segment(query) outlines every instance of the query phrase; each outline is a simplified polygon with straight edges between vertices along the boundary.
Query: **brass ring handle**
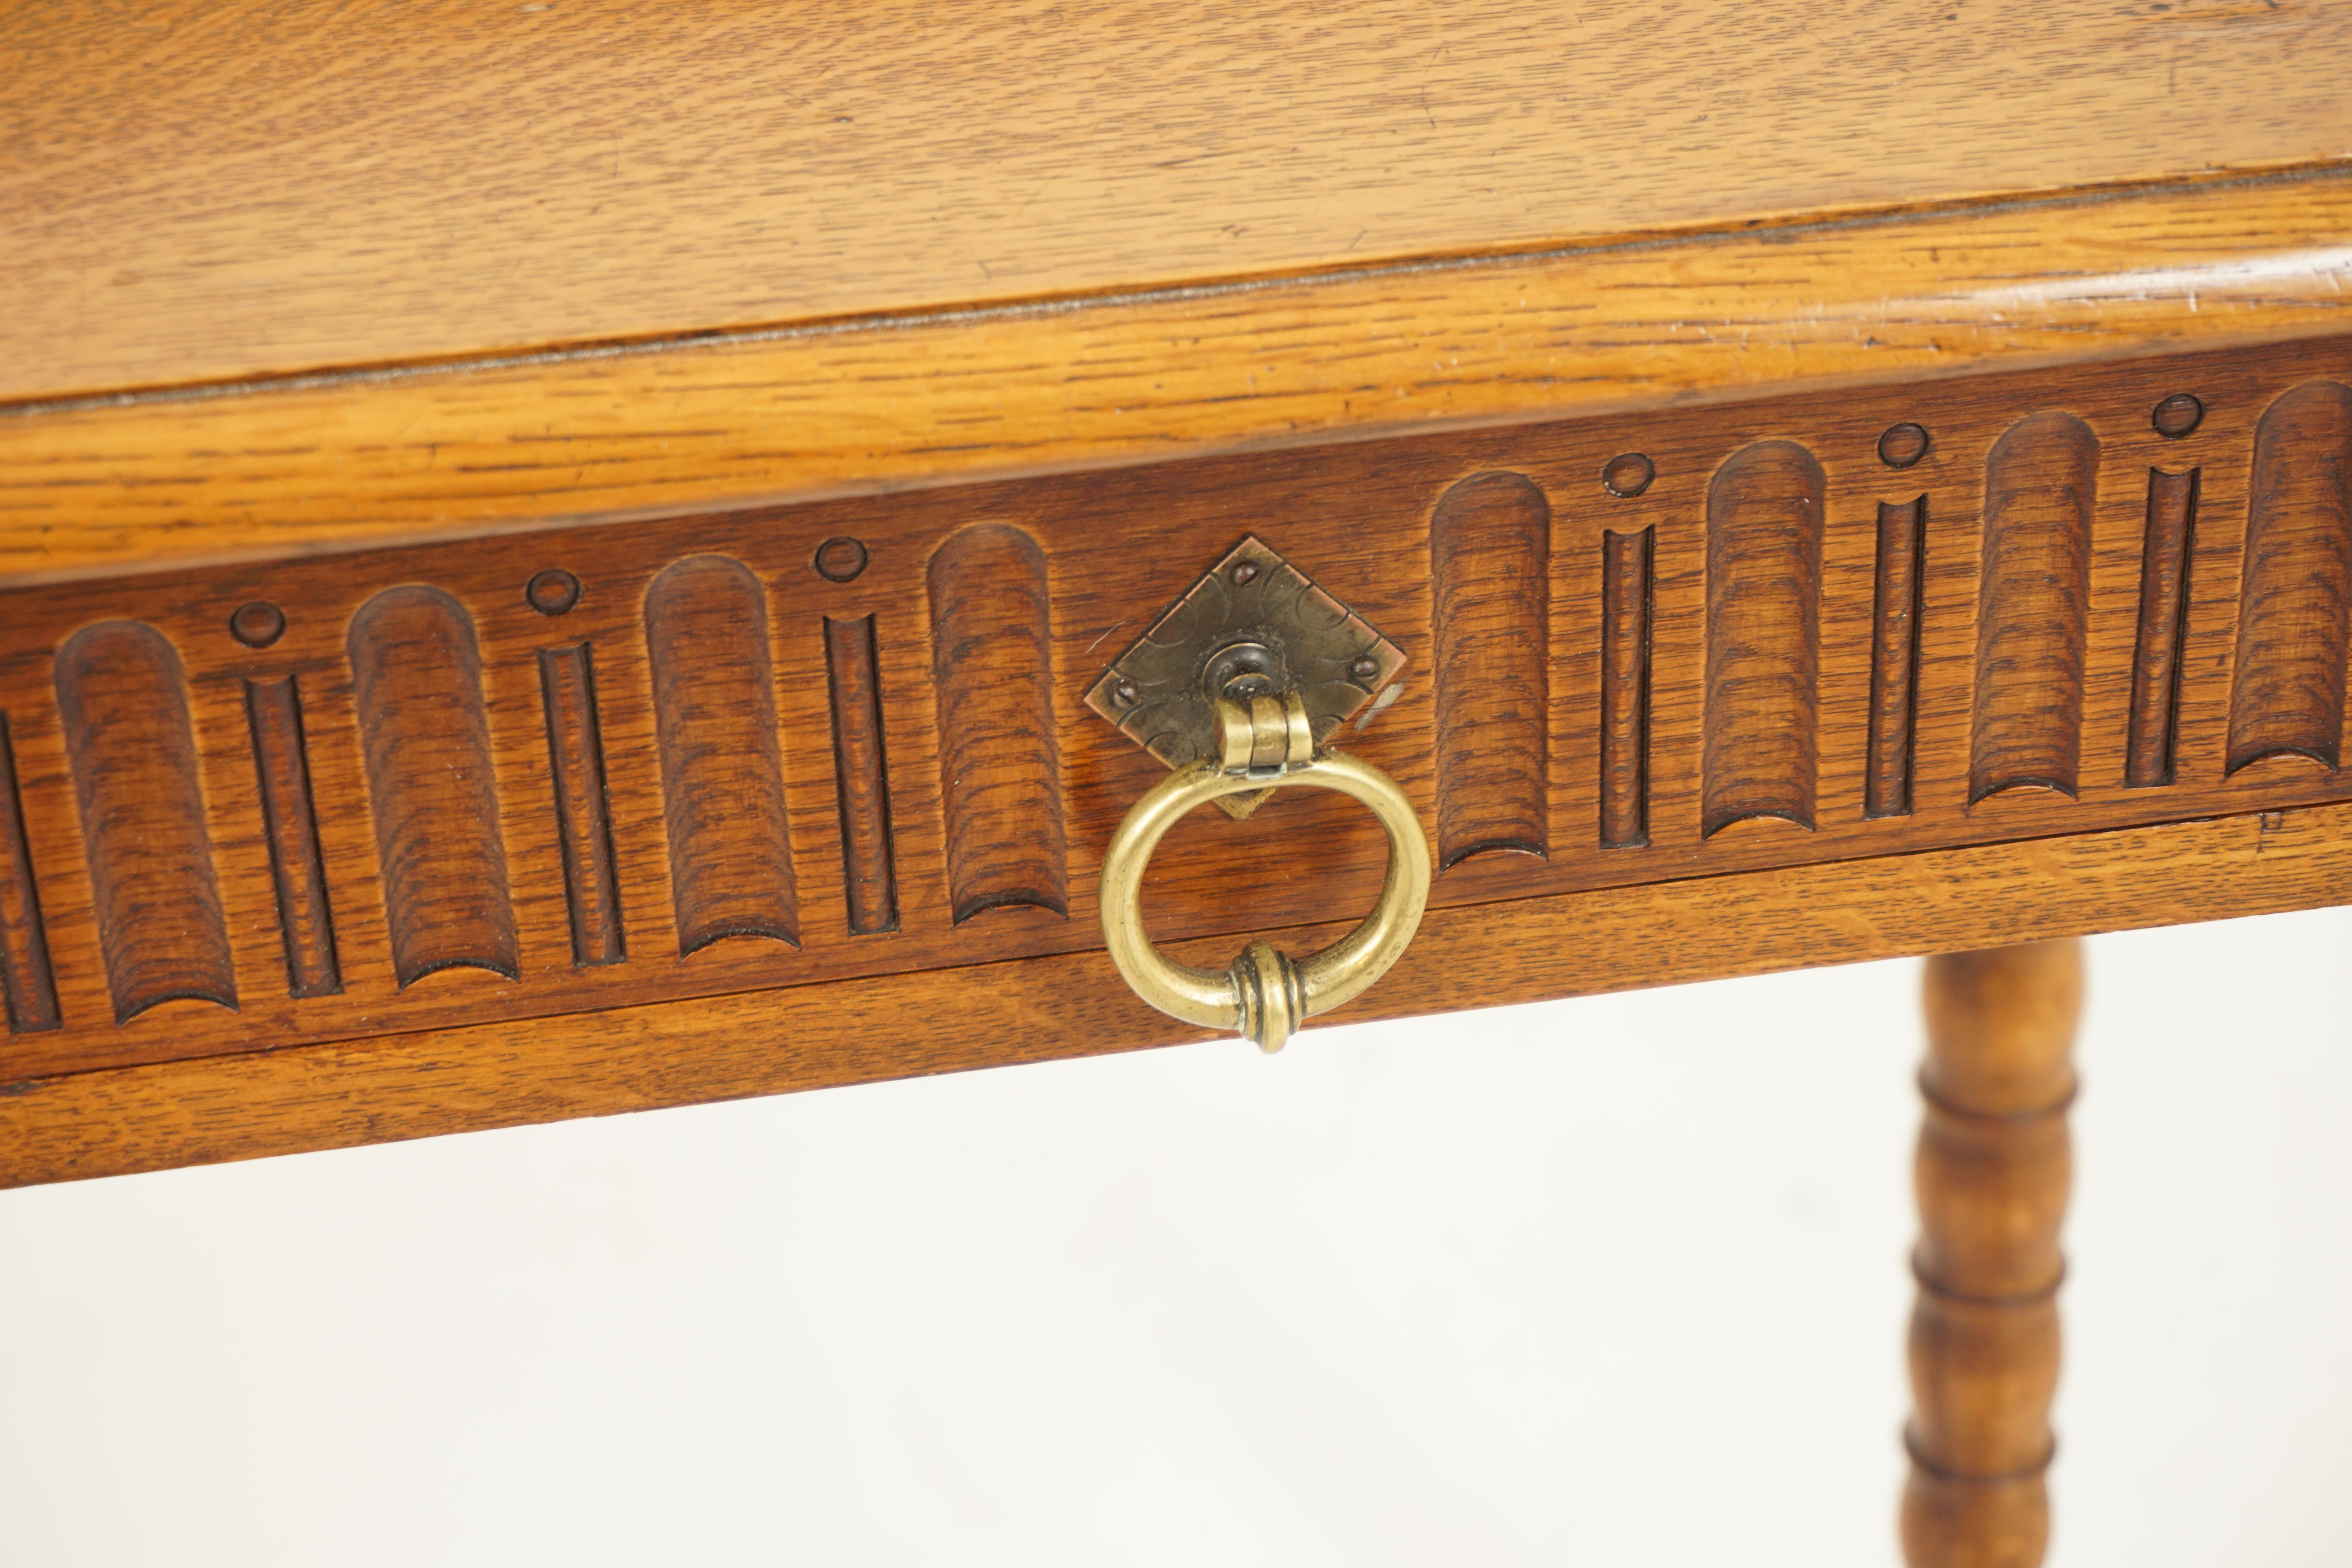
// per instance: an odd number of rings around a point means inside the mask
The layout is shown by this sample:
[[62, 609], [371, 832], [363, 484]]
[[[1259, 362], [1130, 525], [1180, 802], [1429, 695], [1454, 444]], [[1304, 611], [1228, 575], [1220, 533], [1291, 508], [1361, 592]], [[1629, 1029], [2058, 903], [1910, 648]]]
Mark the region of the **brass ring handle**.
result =
[[[1206, 1027], [1238, 1030], [1268, 1052], [1276, 1051], [1305, 1019], [1336, 1007], [1363, 993], [1400, 958], [1416, 931], [1432, 882], [1430, 853], [1416, 811], [1398, 784], [1381, 770], [1339, 752], [1304, 745], [1304, 712], [1283, 713], [1278, 699], [1258, 697], [1256, 758], [1252, 758], [1250, 721], [1238, 703], [1219, 701], [1222, 758], [1194, 763], [1172, 773], [1137, 802], [1112, 838], [1100, 876], [1100, 904], [1107, 947], [1121, 974], [1142, 1000], [1175, 1018]], [[1160, 839], [1185, 814], [1221, 796], [1291, 785], [1336, 790], [1368, 805], [1387, 832], [1390, 854], [1383, 885], [1374, 910], [1348, 936], [1295, 963], [1263, 940], [1252, 942], [1223, 973], [1171, 961], [1152, 945], [1143, 925], [1139, 896], [1145, 870]], [[1265, 742], [1277, 736], [1288, 742], [1267, 767]]]

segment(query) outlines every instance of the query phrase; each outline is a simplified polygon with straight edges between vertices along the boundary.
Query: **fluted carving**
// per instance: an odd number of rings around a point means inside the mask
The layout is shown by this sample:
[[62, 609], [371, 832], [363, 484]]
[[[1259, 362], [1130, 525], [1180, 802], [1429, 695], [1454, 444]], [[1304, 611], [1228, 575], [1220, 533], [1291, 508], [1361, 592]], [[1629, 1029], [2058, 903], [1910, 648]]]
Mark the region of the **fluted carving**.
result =
[[355, 614], [346, 637], [395, 973], [403, 990], [438, 970], [472, 966], [514, 979], [520, 960], [474, 622], [453, 596], [429, 585], [404, 585], [376, 594]]

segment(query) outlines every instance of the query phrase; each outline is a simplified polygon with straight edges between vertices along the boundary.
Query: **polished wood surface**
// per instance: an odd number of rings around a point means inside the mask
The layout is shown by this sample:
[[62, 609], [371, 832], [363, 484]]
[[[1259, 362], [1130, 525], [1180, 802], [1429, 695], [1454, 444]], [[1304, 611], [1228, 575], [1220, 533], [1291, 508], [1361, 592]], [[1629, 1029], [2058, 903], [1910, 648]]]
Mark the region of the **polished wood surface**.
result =
[[2352, 324], [2352, 181], [2332, 167], [2279, 177], [1709, 234], [1665, 243], [1499, 258], [949, 315], [452, 368], [408, 366], [294, 383], [0, 409], [0, 580], [458, 536], [589, 519], [1091, 468], [1454, 425], [1500, 424], [2341, 332]]
[[2060, 1363], [2056, 1294], [2065, 1268], [2057, 1240], [2071, 1187], [2071, 1147], [2066, 1118], [2076, 1087], [2070, 1057], [2084, 985], [2079, 942], [2053, 941], [1933, 956], [1925, 969], [1928, 1054], [1919, 1078], [1926, 1108], [1915, 1166], [1922, 1236], [1913, 1259], [1919, 1289], [1909, 1337], [1915, 1412], [1906, 1435], [1913, 1466], [1901, 1507], [1901, 1538], [1910, 1568], [2040, 1568], [2049, 1536], [2049, 1506], [2044, 1478], [2055, 1447], [2047, 1418]]
[[[1114, 827], [1163, 766], [1086, 702], [1106, 667], [1244, 533], [1257, 533], [1402, 651], [1402, 671], [1331, 738], [1398, 778], [1439, 847], [1438, 907], [2322, 803], [2352, 795], [2313, 693], [2340, 693], [2352, 626], [2313, 616], [2292, 568], [2340, 534], [2352, 433], [2302, 416], [2352, 380], [2352, 339], [1437, 435], [128, 577], [94, 577], [0, 594], [0, 681], [42, 941], [13, 936], [12, 963], [49, 973], [60, 1017], [0, 1046], [0, 1072], [23, 1077], [1097, 949], [1100, 860]], [[1340, 799], [1308, 795], [1236, 824], [1204, 814], [1181, 826], [1153, 865], [1145, 912], [1156, 935], [1244, 937], [1370, 906], [1387, 858], [1379, 828]], [[2180, 616], [2144, 616], [2152, 473], [2201, 475]], [[287, 727], [255, 729], [250, 689], [292, 682], [324, 907], [289, 905], [286, 878], [305, 879]], [[835, 700], [848, 666], [835, 626], [870, 618], [872, 731]], [[2177, 634], [2180, 679], [2148, 710], [2144, 638]], [[1888, 503], [1919, 509], [1916, 552], [1889, 554]], [[576, 658], [593, 676], [549, 707], [548, 660]], [[335, 985], [291, 984], [286, 952], [316, 949]], [[2136, 784], [2130, 758], [2154, 736], [2169, 782]], [[1886, 686], [1896, 632], [1911, 637], [1900, 706]], [[2192, 397], [2196, 424], [2167, 435], [2155, 411]]]
[[[523, 1020], [17, 1081], [0, 1089], [0, 1183], [22, 1185], [1108, 1052], [1206, 1038], [1139, 1002], [1098, 952], [583, 1013], [561, 1021]], [[1479, 909], [1433, 909], [1396, 969], [1329, 1022], [1412, 1016], [1735, 975], [2319, 907], [2342, 902], [2352, 883], [2352, 804], [1528, 899]], [[1167, 944], [1184, 962], [1223, 963], [1234, 944], [1223, 938]], [[1273, 933], [1301, 952], [1342, 935], [1351, 920]], [[1287, 1048], [1315, 1049], [1311, 1032]]]
[[11, 7], [0, 36], [10, 89], [0, 102], [0, 276], [11, 302], [0, 396], [38, 396], [1264, 274], [1817, 213], [2286, 164], [2352, 148], [2352, 105], [2319, 62], [2352, 55], [2352, 7], [2325, 0], [2212, 0], [2097, 8], [1997, 0], [1782, 9], [1694, 0], [1668, 11], [1610, 0], [1487, 0], [1434, 8], [1401, 0], [1286, 0], [1191, 8], [960, 0], [890, 7], [834, 0], [782, 7], [736, 0], [682, 10], [646, 0], [440, 0], [289, 7], [258, 0], [60, 1]]

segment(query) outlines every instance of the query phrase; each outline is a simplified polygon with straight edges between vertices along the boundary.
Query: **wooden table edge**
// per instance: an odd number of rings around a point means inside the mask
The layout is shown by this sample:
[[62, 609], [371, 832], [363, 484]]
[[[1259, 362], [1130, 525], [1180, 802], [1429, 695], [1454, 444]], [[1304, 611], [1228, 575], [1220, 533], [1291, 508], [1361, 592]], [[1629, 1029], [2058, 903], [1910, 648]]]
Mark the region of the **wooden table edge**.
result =
[[[0, 1086], [0, 1185], [35, 1184], [1135, 1049], [1208, 1037], [1144, 1008], [1099, 951], [727, 996], [55, 1077]], [[1333, 1022], [1360, 1021], [2326, 906], [2352, 900], [2352, 802], [2082, 835], [1799, 867], [1434, 910], [1396, 971]]]

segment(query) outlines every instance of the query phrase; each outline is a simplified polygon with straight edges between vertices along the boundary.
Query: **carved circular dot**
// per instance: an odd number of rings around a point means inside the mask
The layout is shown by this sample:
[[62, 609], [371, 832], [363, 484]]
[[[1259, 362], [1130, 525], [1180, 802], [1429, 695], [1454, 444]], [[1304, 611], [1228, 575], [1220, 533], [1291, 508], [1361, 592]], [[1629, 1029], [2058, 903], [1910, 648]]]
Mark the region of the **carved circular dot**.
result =
[[2156, 405], [2151, 415], [2151, 424], [2158, 434], [2168, 438], [2180, 438], [2191, 433], [2201, 422], [2206, 410], [2200, 399], [2189, 393], [2176, 393], [2164, 398]]
[[1229, 575], [1231, 582], [1236, 586], [1244, 586], [1254, 581], [1259, 574], [1259, 567], [1254, 563], [1245, 561], [1234, 565]]
[[869, 552], [860, 540], [846, 536], [836, 536], [826, 540], [818, 547], [813, 561], [813, 568], [822, 578], [836, 584], [845, 584], [854, 580], [865, 571], [870, 560]]
[[1925, 427], [1914, 422], [1902, 422], [1889, 427], [1878, 437], [1877, 451], [1880, 460], [1889, 468], [1900, 469], [1913, 467], [1925, 457], [1930, 447], [1930, 437]]
[[576, 605], [581, 595], [581, 584], [572, 574], [559, 568], [549, 568], [533, 575], [526, 585], [525, 597], [531, 607], [542, 615], [552, 616], [565, 614]]
[[1654, 465], [1646, 455], [1633, 451], [1614, 457], [1604, 465], [1601, 473], [1601, 484], [1608, 494], [1623, 499], [1629, 499], [1642, 494], [1652, 483], [1655, 476]]
[[1349, 667], [1351, 675], [1358, 679], [1369, 679], [1376, 676], [1379, 670], [1378, 661], [1369, 654], [1356, 658]]
[[1113, 701], [1119, 707], [1132, 706], [1139, 699], [1139, 691], [1135, 681], [1123, 679], [1115, 684], [1112, 693]]
[[240, 606], [230, 617], [229, 628], [237, 641], [249, 647], [261, 648], [272, 646], [282, 635], [286, 626], [285, 616], [276, 605], [256, 600]]

